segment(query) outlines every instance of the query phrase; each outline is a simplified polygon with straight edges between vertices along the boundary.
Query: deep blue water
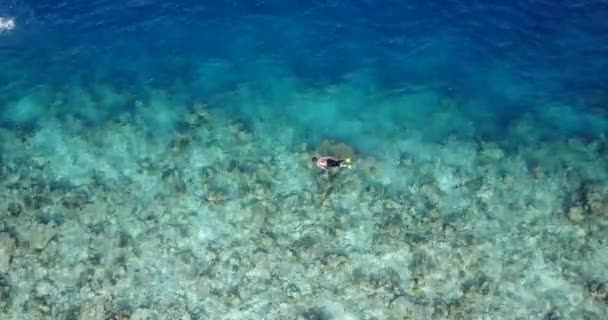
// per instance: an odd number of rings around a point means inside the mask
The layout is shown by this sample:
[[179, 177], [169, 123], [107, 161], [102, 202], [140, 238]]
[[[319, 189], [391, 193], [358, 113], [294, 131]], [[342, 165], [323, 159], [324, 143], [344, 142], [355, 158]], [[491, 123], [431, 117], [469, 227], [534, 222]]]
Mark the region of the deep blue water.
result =
[[[5, 103], [46, 88], [43, 99], [50, 99], [48, 93], [67, 92], [76, 85], [88, 90], [101, 83], [108, 83], [116, 90], [143, 100], [151, 87], [179, 93], [181, 98], [207, 100], [245, 85], [280, 115], [282, 106], [293, 102], [289, 88], [282, 87], [284, 78], [296, 79], [305, 88], [323, 88], [347, 80], [354, 91], [366, 92], [371, 87], [390, 94], [410, 85], [423, 85], [454, 99], [473, 101], [459, 110], [477, 125], [479, 134], [499, 137], [512, 120], [559, 102], [601, 118], [608, 105], [608, 1], [344, 1], [172, 1], [134, 0], [124, 1], [96, 0], [92, 1], [3, 1], [0, 5], [0, 16], [14, 17], [18, 28], [0, 35], [0, 102]], [[217, 104], [249, 117], [256, 112], [252, 106]], [[367, 100], [357, 105], [356, 98], [350, 107], [359, 112], [369, 110], [373, 101]], [[587, 133], [583, 122], [571, 134], [598, 134], [597, 128]], [[109, 111], [102, 119], [113, 116]]]

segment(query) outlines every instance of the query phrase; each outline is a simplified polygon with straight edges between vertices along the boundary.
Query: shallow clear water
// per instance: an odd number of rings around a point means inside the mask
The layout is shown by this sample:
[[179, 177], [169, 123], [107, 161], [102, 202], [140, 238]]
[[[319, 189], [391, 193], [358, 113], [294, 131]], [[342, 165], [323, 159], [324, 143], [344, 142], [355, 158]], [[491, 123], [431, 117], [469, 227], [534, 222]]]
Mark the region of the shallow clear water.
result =
[[[608, 311], [608, 255], [603, 238], [608, 224], [608, 3], [604, 1], [569, 2], [557, 1], [212, 1], [99, 0], [80, 2], [3, 0], [0, 4], [0, 17], [15, 24], [0, 31], [0, 316], [9, 319], [312, 319], [604, 319]], [[353, 169], [322, 173], [309, 159], [320, 154], [352, 158]]]

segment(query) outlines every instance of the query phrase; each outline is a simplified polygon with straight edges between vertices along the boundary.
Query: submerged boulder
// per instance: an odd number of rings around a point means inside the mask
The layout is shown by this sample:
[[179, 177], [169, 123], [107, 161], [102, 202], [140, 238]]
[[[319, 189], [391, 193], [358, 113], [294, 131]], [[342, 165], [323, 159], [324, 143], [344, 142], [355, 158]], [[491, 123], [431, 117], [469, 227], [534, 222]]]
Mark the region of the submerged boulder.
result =
[[345, 143], [331, 140], [323, 140], [318, 148], [318, 154], [323, 155], [333, 156], [339, 158], [354, 158], [356, 154], [355, 149], [351, 146]]
[[608, 186], [602, 185], [593, 184], [585, 187], [584, 193], [585, 205], [586, 209], [591, 215], [608, 216]]
[[2, 311], [7, 308], [10, 304], [11, 296], [11, 287], [8, 278], [6, 274], [0, 274], [0, 311]]
[[608, 185], [596, 183], [583, 183], [578, 192], [573, 194], [573, 197], [567, 201], [566, 209], [566, 215], [570, 221], [577, 223], [591, 218], [604, 217], [608, 217]]
[[9, 271], [10, 263], [14, 253], [16, 249], [16, 244], [15, 239], [8, 233], [4, 232], [0, 234], [0, 273], [5, 273]]
[[600, 281], [592, 281], [587, 284], [586, 288], [591, 297], [596, 301], [599, 302], [603, 303], [608, 304], [608, 282]]

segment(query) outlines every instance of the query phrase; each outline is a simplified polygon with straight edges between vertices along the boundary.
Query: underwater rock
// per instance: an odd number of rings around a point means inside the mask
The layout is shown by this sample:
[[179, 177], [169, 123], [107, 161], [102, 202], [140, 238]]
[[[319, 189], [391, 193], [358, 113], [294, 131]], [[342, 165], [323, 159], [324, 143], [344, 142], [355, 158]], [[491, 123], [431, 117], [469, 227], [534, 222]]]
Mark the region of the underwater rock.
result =
[[594, 183], [583, 183], [576, 193], [573, 193], [570, 199], [566, 199], [565, 211], [568, 219], [573, 222], [578, 223], [592, 217], [604, 217], [608, 216], [608, 186]]
[[8, 171], [9, 171], [5, 163], [6, 162], [3, 155], [1, 153], [0, 156], [0, 179], [4, 179]]
[[603, 303], [608, 304], [608, 283], [601, 281], [591, 281], [591, 282], [587, 284], [586, 288], [589, 293], [591, 296], [595, 301]]
[[168, 319], [185, 320], [192, 320], [192, 319], [185, 306], [181, 303], [178, 302], [171, 306], [172, 307], [164, 308], [164, 309], [160, 318]]
[[461, 301], [457, 300], [449, 300], [447, 301], [438, 301], [435, 305], [433, 309], [433, 319], [448, 319], [446, 318], [455, 319], [465, 319], [465, 316], [467, 313], [465, 309], [465, 305]]
[[88, 204], [90, 203], [90, 201], [87, 196], [86, 193], [82, 192], [73, 192], [71, 193], [65, 194], [61, 200], [61, 203], [65, 208], [70, 209], [79, 210], [83, 208]]
[[51, 296], [54, 292], [55, 288], [53, 284], [46, 280], [41, 280], [43, 281], [38, 282], [35, 287], [35, 297], [38, 298], [45, 298]]
[[58, 295], [57, 289], [54, 284], [47, 280], [40, 280], [35, 286], [32, 292], [31, 299], [29, 299], [27, 308], [38, 311], [43, 319], [48, 319], [50, 315], [51, 311], [53, 307], [52, 299]]
[[211, 118], [206, 105], [200, 103], [196, 103], [189, 112], [186, 113], [183, 120], [188, 127], [192, 128], [196, 128], [207, 124], [210, 122]]
[[36, 221], [42, 224], [47, 225], [51, 225], [58, 226], [62, 225], [65, 221], [65, 215], [62, 210], [50, 210], [44, 209], [39, 211], [38, 211], [35, 217]]
[[356, 154], [354, 148], [344, 143], [331, 140], [323, 140], [319, 146], [317, 150], [319, 155], [327, 155], [345, 159], [346, 158], [354, 158]]
[[1, 311], [7, 307], [10, 303], [11, 297], [11, 287], [9, 282], [7, 278], [4, 274], [0, 274], [0, 311]]
[[582, 222], [585, 218], [585, 213], [582, 207], [577, 205], [578, 206], [573, 206], [568, 209], [567, 213], [567, 217], [571, 222], [578, 223]]
[[304, 311], [298, 318], [298, 319], [307, 320], [330, 320], [331, 318], [331, 314], [329, 314], [325, 308], [321, 307], [313, 307]]
[[382, 288], [392, 293], [398, 294], [402, 292], [401, 285], [402, 281], [400, 276], [394, 269], [390, 268], [384, 268], [378, 272], [371, 275], [370, 279], [370, 283], [373, 287], [378, 288]]
[[590, 214], [595, 215], [604, 215], [608, 216], [608, 186], [592, 184], [586, 187], [584, 197], [586, 201], [585, 205]]
[[161, 177], [166, 184], [175, 192], [180, 193], [185, 193], [187, 190], [187, 185], [185, 181], [181, 172], [173, 168], [169, 168], [162, 172]]
[[32, 209], [37, 210], [41, 209], [41, 208], [49, 205], [52, 204], [52, 200], [46, 196], [41, 194], [39, 194], [29, 195], [29, 194], [24, 197], [23, 201], [25, 205], [28, 209]]
[[27, 236], [23, 234], [24, 240], [31, 242], [30, 243], [32, 248], [37, 250], [41, 250], [45, 248], [50, 240], [59, 232], [51, 225], [47, 225], [39, 223], [35, 223], [29, 228]]
[[556, 310], [551, 310], [544, 315], [543, 320], [560, 320], [561, 318], [561, 317], [560, 313]]
[[16, 248], [15, 238], [11, 237], [9, 233], [4, 232], [0, 234], [0, 273], [5, 273], [9, 271], [10, 263]]
[[492, 290], [493, 285], [492, 281], [489, 277], [484, 274], [483, 274], [467, 279], [461, 286], [462, 293], [466, 296], [472, 296], [479, 295], [484, 296], [489, 294]]
[[148, 309], [142, 308], [138, 308], [137, 310], [136, 308], [131, 316], [130, 320], [147, 320], [152, 319], [154, 318], [150, 310]]
[[479, 152], [480, 158], [492, 161], [496, 161], [501, 160], [504, 156], [504, 152], [497, 145], [493, 144], [484, 144]]
[[105, 313], [105, 307], [104, 309], [105, 300], [102, 296], [97, 296], [86, 300], [81, 304], [79, 320], [106, 320]]
[[530, 169], [531, 172], [533, 177], [536, 179], [542, 180], [543, 179], [546, 177], [546, 173], [544, 168], [538, 164]]
[[13, 202], [9, 204], [7, 210], [10, 216], [11, 216], [15, 217], [20, 215], [22, 211], [22, 207], [19, 203]]

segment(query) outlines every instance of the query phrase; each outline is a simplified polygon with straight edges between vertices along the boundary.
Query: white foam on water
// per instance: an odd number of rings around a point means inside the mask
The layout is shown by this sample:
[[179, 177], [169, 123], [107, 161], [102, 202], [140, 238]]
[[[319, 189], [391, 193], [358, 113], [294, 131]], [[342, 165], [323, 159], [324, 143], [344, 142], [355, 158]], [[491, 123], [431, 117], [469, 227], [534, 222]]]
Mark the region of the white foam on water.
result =
[[16, 26], [15, 19], [11, 17], [0, 17], [0, 33], [3, 32], [14, 30]]

